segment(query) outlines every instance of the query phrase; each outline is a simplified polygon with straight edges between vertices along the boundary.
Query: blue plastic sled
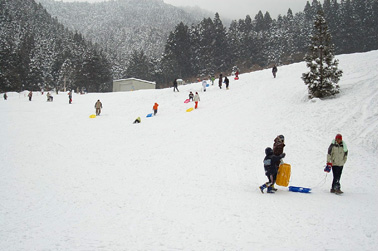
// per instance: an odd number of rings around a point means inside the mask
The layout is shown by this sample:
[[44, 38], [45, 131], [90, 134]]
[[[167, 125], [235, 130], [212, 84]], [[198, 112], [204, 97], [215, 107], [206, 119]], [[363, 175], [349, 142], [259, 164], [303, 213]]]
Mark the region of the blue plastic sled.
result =
[[311, 188], [298, 187], [294, 186], [289, 186], [289, 191], [295, 192], [306, 193], [310, 193], [311, 189]]
[[149, 114], [148, 113], [146, 117], [149, 118], [147, 117], [152, 117], [152, 113]]

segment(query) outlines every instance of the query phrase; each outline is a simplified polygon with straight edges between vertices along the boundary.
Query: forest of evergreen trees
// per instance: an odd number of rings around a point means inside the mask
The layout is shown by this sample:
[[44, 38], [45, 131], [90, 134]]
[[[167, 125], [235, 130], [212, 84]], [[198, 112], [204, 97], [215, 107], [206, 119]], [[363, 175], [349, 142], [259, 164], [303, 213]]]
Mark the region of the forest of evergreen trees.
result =
[[[273, 19], [267, 11], [264, 15], [261, 11], [252, 19], [249, 15], [244, 19], [234, 20], [227, 29], [216, 12], [214, 18], [205, 18], [197, 24], [187, 25], [182, 22], [169, 34], [162, 57], [149, 56], [142, 50], [135, 50], [129, 53], [130, 57], [121, 76], [117, 74], [117, 78], [134, 77], [157, 82], [157, 87], [161, 88], [171, 85], [174, 78], [181, 78], [185, 80], [205, 77], [222, 73], [229, 74], [233, 66], [237, 66], [242, 72], [269, 67], [274, 64], [284, 64], [302, 61], [310, 43], [310, 37], [313, 32], [314, 21], [318, 10], [322, 9], [332, 37], [336, 54], [361, 52], [378, 49], [378, 0], [326, 0], [322, 3], [317, 0], [313, 0], [304, 6], [304, 11], [295, 14], [289, 9], [286, 14]], [[103, 49], [99, 43], [95, 45], [87, 41], [80, 33], [68, 30], [47, 12], [41, 4], [37, 4], [34, 0], [0, 0], [0, 92], [61, 88], [75, 89], [85, 87], [89, 92], [111, 91], [114, 65], [119, 65], [119, 56], [112, 58]]]
[[56, 88], [61, 90], [64, 86], [68, 89], [86, 88], [87, 91], [110, 91], [112, 82], [110, 63], [99, 49], [84, 40], [81, 34], [75, 33], [66, 29], [48, 14], [42, 6], [33, 1], [23, 0], [0, 0], [0, 92], [31, 90], [35, 91], [43, 89], [50, 90]]
[[[162, 58], [150, 60], [159, 63], [159, 67], [145, 59], [144, 65], [152, 65], [148, 72], [128, 72], [129, 76], [139, 77], [157, 81], [160, 87], [167, 86], [176, 77], [186, 79], [200, 77], [206, 77], [212, 74], [217, 74], [221, 72], [230, 73], [233, 66], [237, 66], [242, 72], [269, 67], [274, 64], [284, 64], [302, 61], [310, 43], [310, 38], [313, 32], [314, 22], [318, 10], [322, 9], [332, 37], [332, 41], [335, 45], [335, 53], [340, 54], [362, 52], [378, 49], [378, 0], [334, 0], [325, 0], [322, 5], [318, 0], [313, 0], [311, 5], [308, 1], [303, 11], [295, 14], [289, 9], [286, 15], [273, 19], [268, 12], [264, 14], [260, 11], [253, 20], [248, 16], [244, 19], [233, 21], [228, 29], [224, 27], [218, 14], [212, 19], [204, 19], [199, 23], [190, 27], [181, 23], [176, 26], [175, 30], [170, 33]], [[130, 63], [136, 68], [138, 63], [132, 59]]]

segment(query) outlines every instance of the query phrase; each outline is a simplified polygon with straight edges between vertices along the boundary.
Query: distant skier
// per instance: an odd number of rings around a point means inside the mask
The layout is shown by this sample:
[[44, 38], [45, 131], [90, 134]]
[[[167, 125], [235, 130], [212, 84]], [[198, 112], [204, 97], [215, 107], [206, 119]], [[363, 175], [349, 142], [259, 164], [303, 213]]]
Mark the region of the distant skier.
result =
[[341, 190], [340, 181], [343, 169], [344, 164], [346, 163], [348, 154], [348, 150], [346, 144], [342, 139], [342, 135], [341, 134], [337, 134], [335, 138], [330, 145], [328, 149], [327, 160], [327, 164], [326, 168], [332, 169], [333, 177], [332, 188], [331, 186], [330, 192], [333, 193], [338, 194], [342, 194], [343, 192]]
[[29, 99], [30, 102], [32, 99], [33, 94], [31, 90], [28, 95]]
[[235, 80], [238, 80], [239, 79], [238, 74], [239, 76], [239, 72], [238, 69], [235, 73]]
[[190, 91], [189, 96], [189, 100], [193, 101], [194, 95], [192, 92], [193, 91]]
[[205, 78], [202, 82], [203, 91], [206, 92], [207, 81]]
[[219, 77], [219, 86], [220, 90], [222, 87], [222, 83], [223, 79], [222, 78], [222, 74], [220, 74]]
[[194, 97], [195, 107], [196, 110], [198, 107], [198, 102], [200, 101], [200, 97], [199, 96], [197, 91]]
[[96, 110], [96, 116], [99, 116], [101, 114], [102, 104], [100, 100], [97, 100], [97, 101], [94, 106]]
[[72, 104], [72, 93], [70, 90], [68, 94], [69, 100], [69, 104]]
[[176, 86], [178, 86], [177, 79], [176, 79], [173, 81], [174, 93], [176, 89], [179, 93], [178, 87]]
[[136, 118], [134, 122], [133, 123], [133, 124], [140, 123], [141, 123], [141, 118], [139, 117], [137, 118]]
[[228, 80], [227, 76], [225, 76], [224, 82], [226, 86], [227, 91], [229, 88], [229, 78]]
[[155, 103], [153, 107], [154, 115], [155, 117], [156, 113], [157, 115], [158, 109], [159, 104]]
[[7, 93], [4, 93], [3, 97], [5, 101], [6, 99], [7, 101], [7, 96], [8, 98]]
[[276, 77], [276, 75], [278, 70], [275, 64], [272, 69], [272, 73], [274, 77], [275, 79]]
[[285, 157], [285, 153], [280, 154], [282, 155], [277, 156], [273, 154], [273, 152], [272, 148], [268, 147], [264, 150], [266, 155], [263, 161], [264, 165], [265, 174], [268, 178], [268, 182], [259, 187], [261, 192], [264, 193], [264, 189], [267, 188], [267, 193], [273, 193], [275, 192], [274, 187], [277, 175], [277, 163], [279, 163], [281, 159]]

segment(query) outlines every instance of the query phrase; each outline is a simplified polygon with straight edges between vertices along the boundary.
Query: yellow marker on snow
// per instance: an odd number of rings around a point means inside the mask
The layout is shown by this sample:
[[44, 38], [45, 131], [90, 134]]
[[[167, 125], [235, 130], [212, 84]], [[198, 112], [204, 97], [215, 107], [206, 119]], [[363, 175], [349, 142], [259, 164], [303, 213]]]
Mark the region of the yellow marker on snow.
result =
[[194, 109], [192, 108], [190, 108], [186, 110], [186, 112], [190, 112]]
[[93, 114], [88, 117], [90, 118], [96, 118], [96, 116], [97, 115]]

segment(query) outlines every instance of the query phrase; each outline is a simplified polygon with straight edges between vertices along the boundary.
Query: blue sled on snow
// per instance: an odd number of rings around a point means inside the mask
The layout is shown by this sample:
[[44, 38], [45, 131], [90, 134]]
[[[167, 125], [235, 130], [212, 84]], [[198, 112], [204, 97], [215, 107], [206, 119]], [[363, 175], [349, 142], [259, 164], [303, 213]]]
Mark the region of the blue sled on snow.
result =
[[311, 188], [298, 187], [294, 186], [289, 186], [289, 191], [296, 192], [305, 193], [309, 193], [311, 192]]
[[149, 114], [148, 113], [146, 117], [149, 118], [147, 117], [152, 117], [152, 113]]

